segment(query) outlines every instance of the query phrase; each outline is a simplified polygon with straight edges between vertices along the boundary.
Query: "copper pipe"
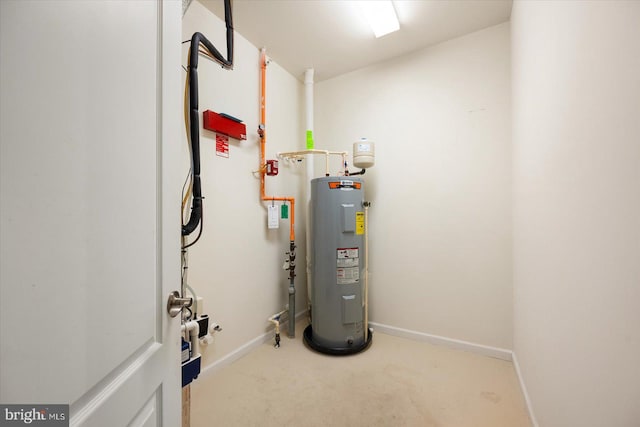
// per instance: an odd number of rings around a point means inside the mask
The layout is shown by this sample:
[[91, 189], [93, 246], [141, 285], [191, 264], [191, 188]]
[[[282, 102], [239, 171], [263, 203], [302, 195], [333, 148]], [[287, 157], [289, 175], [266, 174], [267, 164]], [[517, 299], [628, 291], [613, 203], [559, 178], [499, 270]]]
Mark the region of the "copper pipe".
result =
[[260, 62], [261, 70], [261, 87], [260, 110], [260, 127], [259, 131], [260, 139], [260, 184], [261, 200], [266, 201], [282, 201], [290, 203], [291, 207], [290, 228], [290, 241], [294, 242], [295, 238], [294, 226], [295, 224], [295, 198], [291, 197], [283, 197], [267, 196], [265, 190], [265, 176], [266, 172], [265, 168], [266, 128], [266, 68], [267, 64], [266, 55], [266, 51], [263, 47], [261, 50]]

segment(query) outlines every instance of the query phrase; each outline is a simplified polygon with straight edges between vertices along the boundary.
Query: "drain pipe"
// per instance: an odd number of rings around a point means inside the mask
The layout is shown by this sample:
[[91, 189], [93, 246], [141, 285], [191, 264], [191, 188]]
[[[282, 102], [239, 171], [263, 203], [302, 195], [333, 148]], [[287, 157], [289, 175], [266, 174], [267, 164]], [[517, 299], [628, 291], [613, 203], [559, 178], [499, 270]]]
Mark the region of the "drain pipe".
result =
[[200, 354], [199, 351], [199, 343], [198, 336], [200, 331], [199, 328], [199, 324], [197, 320], [192, 320], [181, 325], [181, 331], [183, 334], [186, 332], [191, 345], [192, 358], [196, 357]]
[[268, 319], [268, 321], [274, 324], [275, 328], [275, 342], [274, 347], [279, 348], [280, 346], [280, 320], [282, 315], [286, 313], [287, 313], [288, 309], [287, 309], [275, 314]]
[[[311, 246], [310, 213], [311, 181], [314, 177], [314, 157], [306, 157], [306, 216], [306, 265], [307, 287], [307, 306], [310, 317], [311, 315], [311, 290], [312, 286], [311, 263]], [[313, 128], [314, 130], [314, 99], [313, 95], [314, 87], [314, 69], [310, 68], [305, 71], [304, 79], [305, 95], [306, 138], [306, 150], [314, 150]]]

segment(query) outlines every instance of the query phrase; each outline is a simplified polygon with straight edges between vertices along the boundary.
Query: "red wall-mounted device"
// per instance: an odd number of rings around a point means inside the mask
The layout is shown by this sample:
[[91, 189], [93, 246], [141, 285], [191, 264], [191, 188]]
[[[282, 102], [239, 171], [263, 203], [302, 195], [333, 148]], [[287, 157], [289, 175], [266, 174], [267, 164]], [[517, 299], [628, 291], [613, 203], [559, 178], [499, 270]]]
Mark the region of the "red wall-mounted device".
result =
[[223, 113], [217, 113], [210, 110], [203, 111], [203, 127], [208, 130], [223, 134], [236, 139], [242, 140], [246, 140], [246, 125], [241, 120]]
[[278, 160], [267, 160], [266, 163], [266, 174], [269, 176], [274, 176], [278, 174]]

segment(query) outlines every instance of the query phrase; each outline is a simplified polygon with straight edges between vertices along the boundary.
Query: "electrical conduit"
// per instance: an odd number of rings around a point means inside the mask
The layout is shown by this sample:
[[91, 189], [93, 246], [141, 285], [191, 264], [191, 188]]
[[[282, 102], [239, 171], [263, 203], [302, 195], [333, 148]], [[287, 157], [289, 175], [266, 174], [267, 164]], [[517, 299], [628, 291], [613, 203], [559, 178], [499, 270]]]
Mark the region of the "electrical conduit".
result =
[[190, 235], [201, 223], [202, 215], [202, 199], [200, 169], [199, 119], [198, 80], [197, 68], [201, 44], [206, 49], [203, 53], [220, 63], [225, 69], [233, 69], [233, 30], [231, 18], [231, 10], [229, 4], [229, 0], [225, 0], [225, 10], [227, 29], [227, 49], [228, 59], [224, 58], [205, 36], [198, 32], [193, 34], [189, 51], [188, 68], [189, 114], [190, 137], [192, 160], [192, 199], [191, 214], [187, 223], [182, 226], [182, 236]]

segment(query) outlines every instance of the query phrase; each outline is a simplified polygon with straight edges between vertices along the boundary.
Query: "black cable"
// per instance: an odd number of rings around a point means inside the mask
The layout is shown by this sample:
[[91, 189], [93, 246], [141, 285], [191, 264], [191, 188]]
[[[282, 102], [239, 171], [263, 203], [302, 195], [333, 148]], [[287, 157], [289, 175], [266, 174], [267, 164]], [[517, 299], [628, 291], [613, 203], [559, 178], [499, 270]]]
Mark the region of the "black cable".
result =
[[[199, 232], [195, 240], [192, 242], [182, 247], [183, 250], [188, 248], [192, 246], [199, 240], [202, 235], [203, 229], [203, 218], [201, 218], [200, 221], [200, 227]], [[203, 208], [201, 206], [201, 212], [203, 212]]]
[[[182, 226], [182, 235], [187, 236], [195, 230], [202, 221], [202, 197], [200, 173], [199, 117], [198, 86], [198, 75], [197, 71], [199, 54], [199, 47], [201, 43], [225, 69], [233, 69], [233, 52], [234, 42], [233, 35], [232, 14], [230, 0], [224, 0], [225, 10], [225, 20], [227, 31], [226, 37], [227, 45], [227, 59], [223, 58], [221, 54], [205, 36], [198, 32], [194, 33], [191, 39], [188, 70], [189, 76], [189, 122], [192, 154], [193, 182], [191, 213], [188, 222]], [[199, 238], [185, 247], [193, 245]], [[202, 232], [202, 226], [199, 231]]]

